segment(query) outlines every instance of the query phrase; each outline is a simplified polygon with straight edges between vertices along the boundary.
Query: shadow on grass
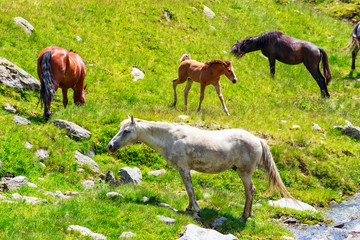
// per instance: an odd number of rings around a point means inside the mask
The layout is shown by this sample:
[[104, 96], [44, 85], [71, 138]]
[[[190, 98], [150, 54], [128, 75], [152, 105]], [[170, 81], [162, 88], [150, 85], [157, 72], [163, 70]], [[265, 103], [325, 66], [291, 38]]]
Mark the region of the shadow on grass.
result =
[[344, 80], [351, 81], [356, 80], [360, 78], [360, 72], [356, 73], [354, 71], [356, 70], [352, 70], [349, 72], [350, 73], [341, 79]]

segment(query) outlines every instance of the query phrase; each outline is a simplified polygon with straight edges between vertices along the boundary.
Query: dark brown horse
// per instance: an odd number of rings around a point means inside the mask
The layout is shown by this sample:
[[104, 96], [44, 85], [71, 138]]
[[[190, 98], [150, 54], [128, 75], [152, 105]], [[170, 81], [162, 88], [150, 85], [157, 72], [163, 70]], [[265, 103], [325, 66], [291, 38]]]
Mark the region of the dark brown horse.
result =
[[184, 55], [181, 59], [182, 63], [180, 65], [178, 69], [178, 78], [173, 80], [174, 98], [174, 107], [177, 101], [177, 97], [176, 88], [178, 84], [181, 84], [187, 81], [187, 84], [184, 90], [185, 109], [187, 109], [187, 100], [189, 91], [191, 88], [193, 81], [200, 83], [201, 85], [200, 102], [197, 111], [200, 111], [202, 102], [204, 98], [205, 87], [211, 84], [215, 87], [216, 91], [221, 102], [224, 110], [227, 115], [230, 115], [225, 105], [223, 97], [221, 91], [220, 79], [221, 75], [224, 75], [235, 84], [237, 81], [233, 66], [231, 61], [227, 61], [217, 60], [212, 61], [203, 63], [193, 60], [189, 60], [188, 56], [184, 57]]
[[355, 63], [356, 57], [359, 51], [360, 47], [360, 22], [358, 23], [357, 23], [352, 32], [352, 36], [351, 34], [352, 39], [351, 42], [346, 48], [352, 48], [352, 62], [351, 69], [354, 70], [355, 70]]
[[39, 55], [37, 63], [37, 72], [41, 83], [40, 100], [44, 106], [44, 117], [47, 122], [50, 118], [50, 107], [55, 93], [59, 87], [62, 88], [64, 109], [68, 103], [67, 92], [69, 88], [72, 88], [74, 92], [73, 97], [75, 104], [79, 104], [81, 105], [85, 103], [85, 91], [86, 85], [83, 87], [84, 80], [86, 73], [85, 65], [83, 59], [77, 54], [71, 50], [69, 52], [63, 48], [59, 47], [47, 47]]
[[[320, 88], [322, 97], [330, 97], [327, 88], [327, 86], [331, 80], [331, 75], [328, 62], [328, 57], [324, 50], [316, 46], [315, 44], [288, 36], [279, 31], [270, 31], [255, 37], [247, 37], [240, 41], [237, 41], [231, 48], [231, 53], [238, 57], [242, 56], [246, 53], [259, 50], [268, 58], [270, 65], [270, 71], [273, 78], [275, 71], [275, 60], [277, 60], [284, 63], [293, 65], [303, 63], [316, 81]], [[319, 66], [321, 59], [323, 63], [323, 69], [325, 77], [320, 72]]]

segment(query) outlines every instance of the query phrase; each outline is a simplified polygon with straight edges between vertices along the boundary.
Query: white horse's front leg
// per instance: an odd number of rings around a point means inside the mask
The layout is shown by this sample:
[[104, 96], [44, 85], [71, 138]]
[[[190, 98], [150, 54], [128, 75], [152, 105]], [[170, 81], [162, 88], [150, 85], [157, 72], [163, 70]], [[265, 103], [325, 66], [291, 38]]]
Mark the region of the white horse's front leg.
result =
[[190, 210], [192, 206], [194, 208], [194, 212], [193, 217], [199, 220], [200, 208], [197, 203], [195, 197], [195, 195], [193, 187], [191, 178], [190, 171], [189, 169], [181, 168], [178, 169], [186, 188], [189, 199], [189, 204], [187, 208], [187, 210]]

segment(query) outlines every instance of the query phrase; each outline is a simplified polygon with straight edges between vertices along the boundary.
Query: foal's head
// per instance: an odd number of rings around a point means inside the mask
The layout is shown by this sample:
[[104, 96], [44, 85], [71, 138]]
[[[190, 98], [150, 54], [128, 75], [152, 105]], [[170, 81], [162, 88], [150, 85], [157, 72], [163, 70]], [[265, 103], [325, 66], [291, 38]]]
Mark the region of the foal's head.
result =
[[231, 48], [230, 52], [235, 56], [239, 58], [240, 58], [251, 49], [248, 49], [251, 47], [252, 43], [251, 37], [247, 37], [240, 41], [238, 39], [237, 41]]
[[120, 148], [130, 144], [134, 144], [137, 141], [138, 135], [134, 118], [131, 115], [131, 118], [129, 117], [121, 123], [120, 131], [115, 135], [109, 143], [107, 147], [108, 151], [113, 152], [114, 152]]
[[224, 73], [227, 78], [235, 84], [237, 81], [237, 80], [234, 69], [232, 65], [232, 61], [223, 61], [223, 64], [225, 68], [225, 72]]

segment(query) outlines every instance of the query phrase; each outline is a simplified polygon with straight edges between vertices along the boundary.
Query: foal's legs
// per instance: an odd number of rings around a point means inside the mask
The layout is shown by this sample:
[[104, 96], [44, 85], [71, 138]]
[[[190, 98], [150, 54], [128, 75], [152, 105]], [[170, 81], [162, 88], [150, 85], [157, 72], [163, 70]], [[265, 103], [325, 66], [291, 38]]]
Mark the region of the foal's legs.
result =
[[190, 171], [189, 169], [181, 168], [178, 169], [178, 170], [180, 174], [185, 185], [186, 189], [189, 199], [189, 204], [186, 210], [191, 210], [192, 206], [194, 209], [193, 217], [196, 218], [200, 218], [199, 216], [200, 212], [200, 208], [197, 203], [195, 197], [195, 195], [193, 187], [191, 178]]
[[238, 220], [242, 221], [246, 221], [247, 218], [251, 216], [252, 210], [252, 205], [255, 191], [255, 187], [252, 181], [251, 174], [247, 174], [241, 173], [238, 169], [238, 173], [242, 180], [244, 187], [246, 200], [243, 213], [240, 219]]
[[206, 87], [205, 83], [202, 83], [201, 81], [201, 86], [200, 97], [200, 101], [198, 106], [197, 111], [200, 111], [201, 109], [201, 105], [204, 98], [204, 94], [205, 88]]
[[352, 53], [352, 64], [351, 69], [354, 70], [355, 70], [355, 63], [356, 57], [359, 51], [359, 48], [356, 44], [356, 42], [353, 50]]
[[271, 77], [274, 78], [275, 70], [275, 60], [276, 62], [275, 58], [270, 58], [269, 56], [268, 61], [269, 59], [270, 69]]
[[216, 84], [214, 84], [214, 86], [218, 95], [219, 98], [222, 104], [223, 108], [225, 112], [228, 116], [230, 115], [227, 108], [226, 107], [224, 101], [224, 99], [221, 92], [221, 86], [220, 81]]
[[186, 88], [185, 86], [184, 93], [185, 109], [186, 111], [187, 109], [187, 102], [189, 90], [190, 90], [192, 85], [193, 81], [192, 79], [188, 78]]
[[316, 81], [321, 91], [321, 95], [323, 98], [326, 97], [330, 97], [330, 95], [328, 92], [326, 84], [326, 81], [324, 77], [319, 70], [320, 58], [319, 58], [318, 62], [316, 61], [310, 62], [304, 61], [304, 64], [309, 72], [310, 72], [312, 76]]
[[174, 97], [174, 101], [173, 105], [175, 108], [177, 101], [177, 96], [176, 89], [178, 82], [177, 84], [178, 79], [174, 79], [173, 82]]
[[63, 100], [63, 105], [65, 109], [68, 103], [68, 99], [67, 95], [68, 89], [66, 88], [62, 88]]

